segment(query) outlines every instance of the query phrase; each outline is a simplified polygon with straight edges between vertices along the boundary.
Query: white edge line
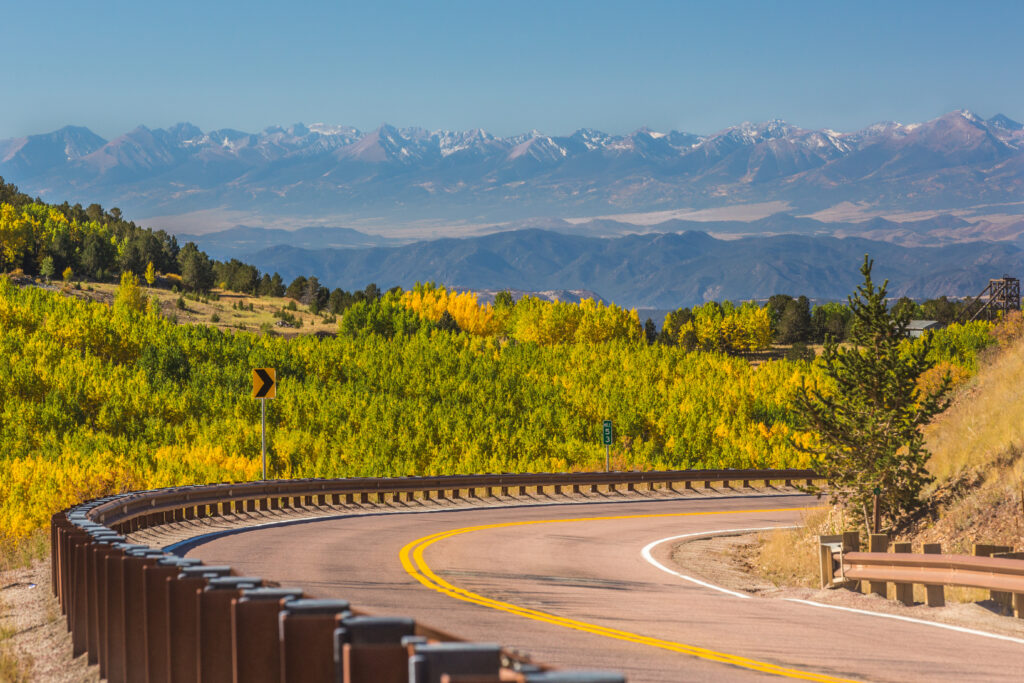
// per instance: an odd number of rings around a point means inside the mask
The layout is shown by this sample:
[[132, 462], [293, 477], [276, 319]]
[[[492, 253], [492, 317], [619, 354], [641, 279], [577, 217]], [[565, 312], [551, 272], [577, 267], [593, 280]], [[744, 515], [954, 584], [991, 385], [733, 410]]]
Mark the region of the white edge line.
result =
[[784, 598], [788, 601], [818, 607], [838, 610], [870, 616], [885, 618], [940, 628], [958, 632], [1021, 644], [1024, 644], [1024, 639], [983, 631], [932, 621], [913, 618], [905, 616], [833, 605], [795, 598]]
[[715, 585], [681, 573], [667, 567], [653, 558], [652, 551], [658, 545], [680, 539], [695, 537], [722, 535], [736, 535], [748, 532], [797, 528], [789, 524], [788, 526], [780, 526], [706, 531], [677, 535], [657, 540], [650, 543], [642, 549], [641, 553], [644, 559], [655, 567], [667, 573], [692, 583], [742, 599], [751, 599], [752, 596]]

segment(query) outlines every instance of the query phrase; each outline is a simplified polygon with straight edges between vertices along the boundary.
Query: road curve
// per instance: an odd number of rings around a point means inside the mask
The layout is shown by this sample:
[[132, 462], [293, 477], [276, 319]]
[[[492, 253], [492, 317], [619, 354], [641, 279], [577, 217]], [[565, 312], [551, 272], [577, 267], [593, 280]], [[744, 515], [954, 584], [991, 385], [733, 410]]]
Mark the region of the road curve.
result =
[[[468, 640], [497, 642], [529, 652], [536, 660], [559, 667], [618, 669], [633, 683], [775, 679], [833, 680], [1017, 680], [1024, 667], [1024, 645], [919, 625], [765, 598], [743, 599], [670, 575], [641, 556], [645, 546], [658, 539], [704, 531], [790, 525], [800, 519], [800, 508], [817, 504], [812, 497], [788, 495], [477, 508], [355, 516], [254, 529], [205, 541], [187, 552], [209, 563], [233, 565], [241, 574], [262, 576], [285, 585], [299, 585], [319, 597], [342, 597], [371, 614], [409, 616]], [[653, 559], [667, 566], [671, 542], [653, 547]]]

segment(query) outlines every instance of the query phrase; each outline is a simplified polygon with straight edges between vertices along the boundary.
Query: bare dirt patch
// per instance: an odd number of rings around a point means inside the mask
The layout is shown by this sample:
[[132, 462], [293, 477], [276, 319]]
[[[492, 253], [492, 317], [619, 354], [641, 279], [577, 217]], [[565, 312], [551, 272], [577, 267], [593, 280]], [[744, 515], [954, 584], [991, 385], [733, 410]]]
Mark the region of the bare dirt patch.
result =
[[7, 659], [0, 669], [0, 681], [44, 681], [56, 683], [91, 683], [99, 681], [97, 667], [88, 667], [86, 655], [73, 658], [71, 640], [58, 604], [51, 591], [49, 559], [37, 560], [27, 567], [0, 572], [0, 652]]

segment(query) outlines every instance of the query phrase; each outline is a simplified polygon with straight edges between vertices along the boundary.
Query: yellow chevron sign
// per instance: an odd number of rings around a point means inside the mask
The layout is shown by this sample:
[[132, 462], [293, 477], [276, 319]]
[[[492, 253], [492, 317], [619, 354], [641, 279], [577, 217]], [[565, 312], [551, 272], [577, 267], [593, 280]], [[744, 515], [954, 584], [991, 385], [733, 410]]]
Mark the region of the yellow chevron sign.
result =
[[276, 372], [274, 368], [257, 368], [252, 371], [253, 386], [252, 395], [253, 398], [276, 398]]

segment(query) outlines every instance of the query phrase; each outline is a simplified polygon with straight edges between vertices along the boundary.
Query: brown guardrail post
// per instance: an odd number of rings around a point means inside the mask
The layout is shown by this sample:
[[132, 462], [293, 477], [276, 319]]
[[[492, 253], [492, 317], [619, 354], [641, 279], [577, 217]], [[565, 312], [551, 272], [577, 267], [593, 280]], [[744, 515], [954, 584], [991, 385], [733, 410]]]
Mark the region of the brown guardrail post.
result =
[[211, 579], [205, 587], [197, 593], [198, 635], [197, 641], [198, 653], [198, 680], [202, 683], [218, 683], [231, 681], [233, 676], [232, 655], [233, 646], [232, 633], [232, 601], [241, 596], [243, 590], [257, 588], [262, 584], [262, 580], [254, 577], [220, 577]]
[[815, 479], [809, 478], [805, 480], [805, 483], [808, 488], [809, 487], [813, 486], [814, 480]]
[[409, 669], [409, 655], [407, 649], [402, 643], [403, 639], [414, 635], [415, 623], [411, 618], [397, 618], [356, 616], [343, 619], [340, 627], [334, 631], [334, 651], [337, 683], [408, 683]]
[[749, 479], [744, 479], [743, 482], [743, 488], [746, 489], [752, 488], [751, 484]]
[[572, 493], [575, 494], [579, 494], [580, 492], [580, 485], [578, 484], [573, 484], [571, 488]]
[[86, 651], [87, 643], [87, 618], [88, 612], [87, 589], [87, 557], [88, 549], [92, 544], [92, 540], [88, 533], [77, 528], [72, 532], [70, 547], [71, 572], [70, 591], [70, 608], [67, 612], [67, 622], [72, 635], [73, 655], [77, 657]]
[[169, 591], [168, 582], [176, 579], [183, 567], [195, 566], [201, 563], [197, 559], [169, 556], [159, 560], [153, 565], [142, 567], [144, 589], [143, 600], [146, 679], [150, 683], [168, 683], [170, 663], [169, 658]]
[[279, 631], [279, 615], [287, 601], [300, 599], [303, 593], [301, 588], [256, 588], [241, 590], [241, 596], [231, 601], [231, 659], [233, 683], [281, 683], [281, 649]]
[[[926, 584], [926, 604], [930, 607], [941, 607], [945, 605], [944, 592], [944, 585], [932, 585]], [[941, 554], [941, 543], [926, 543], [923, 546], [923, 554]]]
[[447, 673], [450, 681], [457, 681], [469, 676], [487, 676], [497, 681], [501, 664], [501, 648], [495, 644], [467, 643], [430, 643], [413, 645], [414, 654], [409, 661], [409, 683], [439, 683]]
[[105, 568], [104, 558], [115, 550], [112, 545], [125, 542], [124, 537], [111, 532], [94, 538], [94, 543], [89, 549], [86, 562], [87, 584], [86, 588], [88, 605], [87, 616], [87, 662], [92, 665], [99, 664], [101, 634], [105, 634], [105, 612], [102, 622], [100, 618], [100, 612], [104, 605], [105, 597], [105, 572], [101, 573]]
[[281, 683], [335, 683], [334, 651], [334, 632], [343, 618], [351, 615], [348, 602], [343, 600], [323, 600], [302, 599], [286, 602], [279, 616], [279, 635], [281, 643]]
[[553, 491], [554, 495], [561, 495], [562, 491], [562, 486], [559, 484], [555, 484], [553, 487]]
[[841, 549], [843, 539], [842, 535], [819, 535], [819, 564], [820, 588], [829, 588], [834, 585], [835, 573], [834, 547], [838, 544]]
[[[1003, 555], [1013, 552], [1013, 546], [989, 544], [984, 544], [974, 543], [972, 555], [980, 557], [994, 557], [998, 554]], [[1012, 609], [1012, 593], [1003, 591], [992, 590], [990, 593], [991, 600], [1000, 606], [1001, 611], [1005, 614], [1011, 613]]]
[[168, 582], [169, 625], [168, 632], [168, 649], [169, 669], [168, 676], [170, 683], [196, 683], [198, 676], [198, 606], [197, 593], [202, 590], [210, 579], [230, 574], [231, 568], [226, 566], [200, 566], [181, 568], [177, 578]]
[[[844, 553], [851, 552], [858, 552], [860, 549], [860, 535], [859, 531], [847, 531], [841, 533], [842, 543], [842, 548]], [[862, 586], [860, 581], [853, 580], [848, 583], [847, 587], [851, 590], [858, 592], [862, 592]]]
[[101, 650], [101, 670], [104, 663], [106, 668], [105, 677], [111, 683], [123, 683], [127, 680], [124, 669], [125, 626], [124, 579], [124, 566], [122, 561], [130, 550], [149, 550], [146, 546], [124, 543], [113, 546], [116, 551], [103, 558], [106, 569], [105, 578], [106, 625], [102, 635]]
[[784, 486], [787, 487], [792, 487], [792, 479], [785, 479], [784, 482]]
[[122, 603], [124, 628], [123, 669], [126, 681], [140, 681], [146, 679], [146, 649], [145, 634], [146, 618], [144, 606], [145, 595], [144, 568], [153, 565], [165, 556], [160, 550], [149, 549], [140, 551], [131, 551], [121, 559], [123, 579], [123, 588]]
[[[887, 534], [880, 534], [874, 533], [869, 535], [868, 541], [869, 547], [869, 552], [875, 552], [882, 553], [888, 551], [889, 538]], [[868, 581], [870, 593], [878, 595], [882, 597], [887, 597], [887, 583], [884, 581]]]
[[[1013, 616], [1017, 618], [1024, 618], [1024, 593], [1009, 593], [1010, 597], [1010, 601], [1009, 606], [1012, 611]], [[1020, 552], [1006, 551], [1008, 552], [995, 553], [991, 556], [998, 558], [1024, 560], [1024, 552]]]
[[[904, 605], [911, 606], [914, 604], [913, 593], [913, 584], [897, 582], [894, 585], [895, 600]], [[907, 554], [912, 552], [912, 547], [910, 542], [893, 542], [893, 552], [898, 553]]]

